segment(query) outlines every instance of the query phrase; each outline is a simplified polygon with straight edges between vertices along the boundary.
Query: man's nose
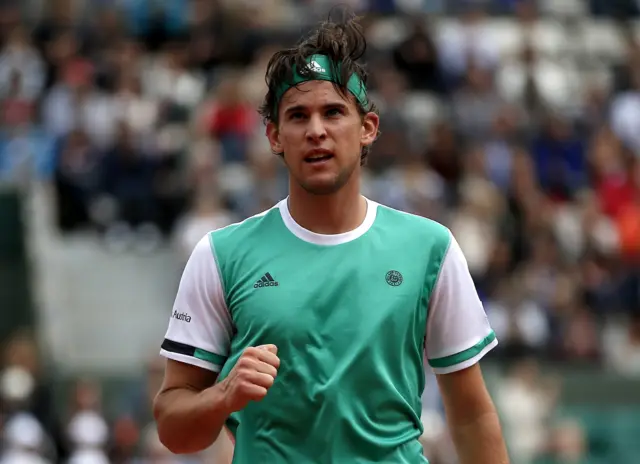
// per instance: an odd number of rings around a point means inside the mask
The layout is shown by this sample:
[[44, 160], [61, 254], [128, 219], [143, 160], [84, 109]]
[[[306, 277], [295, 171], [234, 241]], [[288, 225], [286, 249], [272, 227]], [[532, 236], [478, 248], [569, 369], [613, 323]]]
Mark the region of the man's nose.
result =
[[307, 128], [307, 138], [312, 141], [320, 141], [325, 139], [327, 134], [323, 119], [320, 115], [314, 114], [309, 118]]

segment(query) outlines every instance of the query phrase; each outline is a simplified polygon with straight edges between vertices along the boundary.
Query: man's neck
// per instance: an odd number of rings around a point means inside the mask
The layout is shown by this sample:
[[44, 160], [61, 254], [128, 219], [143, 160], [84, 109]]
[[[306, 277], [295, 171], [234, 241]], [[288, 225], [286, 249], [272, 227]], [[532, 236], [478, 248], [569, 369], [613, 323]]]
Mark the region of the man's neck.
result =
[[290, 189], [290, 193], [288, 201], [288, 208], [292, 218], [302, 227], [310, 231], [320, 234], [332, 235], [349, 232], [357, 228], [363, 223], [367, 213], [367, 201], [360, 193], [358, 183], [353, 183], [357, 185], [345, 185], [338, 193], [327, 195], [317, 195], [311, 194], [298, 186]]

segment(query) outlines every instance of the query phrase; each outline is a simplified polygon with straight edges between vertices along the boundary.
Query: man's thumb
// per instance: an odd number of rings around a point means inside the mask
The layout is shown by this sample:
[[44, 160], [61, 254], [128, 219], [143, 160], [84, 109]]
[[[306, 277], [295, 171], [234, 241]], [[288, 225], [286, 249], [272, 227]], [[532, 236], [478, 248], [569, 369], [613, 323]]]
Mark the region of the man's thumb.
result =
[[262, 345], [257, 348], [261, 349], [266, 350], [272, 353], [277, 355], [278, 349], [276, 345], [272, 344], [268, 344], [266, 345]]

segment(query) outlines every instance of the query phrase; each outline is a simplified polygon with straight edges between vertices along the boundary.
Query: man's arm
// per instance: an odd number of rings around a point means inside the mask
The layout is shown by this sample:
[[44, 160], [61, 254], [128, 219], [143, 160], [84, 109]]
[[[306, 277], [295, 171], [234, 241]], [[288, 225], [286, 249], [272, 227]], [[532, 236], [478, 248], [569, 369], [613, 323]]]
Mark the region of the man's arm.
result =
[[161, 355], [167, 358], [163, 385], [154, 402], [154, 412], [161, 441], [174, 453], [191, 453], [205, 449], [215, 441], [229, 413], [224, 408], [219, 386], [214, 387], [219, 372], [226, 360], [232, 335], [232, 320], [226, 305], [222, 283], [215, 257], [213, 246], [209, 236], [205, 236], [196, 245], [185, 267], [169, 320], [169, 324], [161, 349]]
[[495, 408], [486, 387], [479, 364], [450, 374], [437, 375], [438, 382], [445, 409], [448, 424], [461, 464], [508, 464], [509, 460], [502, 434], [499, 419]]
[[478, 362], [498, 343], [477, 293], [464, 254], [451, 234], [447, 249], [443, 256], [437, 280], [432, 291], [427, 319], [427, 333], [425, 349], [428, 362], [436, 375], [445, 407], [448, 424], [462, 464], [506, 464], [508, 459], [500, 428], [497, 414], [485, 385]]
[[165, 374], [162, 386], [154, 401], [153, 411], [161, 441], [170, 451], [176, 454], [188, 454], [198, 452], [209, 447], [219, 435], [229, 414], [225, 407], [223, 394], [219, 386], [214, 386], [218, 374], [199, 367], [168, 359], [166, 363]]

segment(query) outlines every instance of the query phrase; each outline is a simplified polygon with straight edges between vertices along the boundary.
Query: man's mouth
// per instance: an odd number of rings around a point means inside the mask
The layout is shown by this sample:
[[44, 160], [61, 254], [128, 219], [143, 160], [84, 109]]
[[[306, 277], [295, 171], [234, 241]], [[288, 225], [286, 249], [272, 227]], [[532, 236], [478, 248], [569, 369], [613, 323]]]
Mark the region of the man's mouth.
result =
[[323, 151], [321, 152], [314, 153], [305, 157], [304, 161], [307, 163], [313, 164], [320, 163], [324, 162], [334, 157], [333, 153]]

